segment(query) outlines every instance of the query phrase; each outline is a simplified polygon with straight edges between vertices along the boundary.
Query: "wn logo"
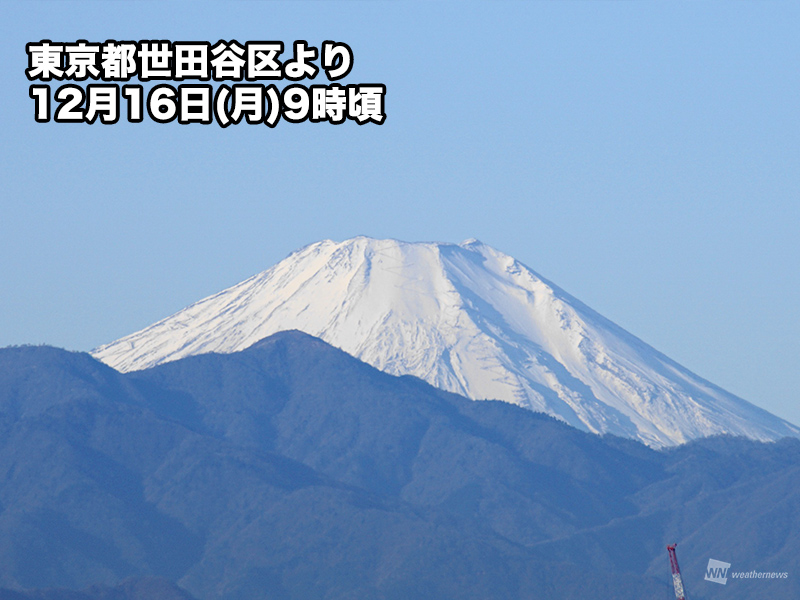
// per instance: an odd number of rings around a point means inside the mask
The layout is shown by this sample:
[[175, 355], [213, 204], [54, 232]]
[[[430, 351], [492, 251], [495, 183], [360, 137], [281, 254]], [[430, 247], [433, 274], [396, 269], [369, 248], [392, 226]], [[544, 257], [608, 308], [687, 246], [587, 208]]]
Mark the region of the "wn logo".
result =
[[709, 559], [706, 572], [704, 579], [706, 580], [724, 585], [727, 583], [727, 575], [731, 564], [713, 559]]

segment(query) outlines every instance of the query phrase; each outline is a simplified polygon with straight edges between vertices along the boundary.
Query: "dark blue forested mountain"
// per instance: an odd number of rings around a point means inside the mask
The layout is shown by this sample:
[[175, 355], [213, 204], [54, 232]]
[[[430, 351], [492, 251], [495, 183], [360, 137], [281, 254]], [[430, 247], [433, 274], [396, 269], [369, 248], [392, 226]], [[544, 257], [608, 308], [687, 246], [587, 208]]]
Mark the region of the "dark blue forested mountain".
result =
[[138, 578], [128, 578], [113, 586], [101, 585], [94, 585], [80, 591], [67, 590], [58, 588], [28, 591], [18, 591], [6, 589], [0, 589], [0, 600], [195, 600], [193, 597], [173, 583], [165, 579], [156, 577], [142, 577]]
[[[671, 598], [671, 581], [665, 545], [676, 540], [690, 598], [797, 598], [800, 590], [800, 441], [790, 438], [769, 445], [736, 438], [709, 438], [660, 453], [630, 440], [586, 434], [547, 416], [501, 402], [475, 402], [436, 389], [415, 378], [386, 375], [317, 339], [298, 332], [282, 332], [237, 353], [200, 355], [123, 375], [86, 355], [41, 346], [0, 349], [0, 587], [7, 598], [135, 600], [155, 581], [164, 598], [370, 599]], [[732, 563], [734, 570], [788, 571], [787, 580], [730, 580], [725, 587], [702, 580], [709, 557]]]

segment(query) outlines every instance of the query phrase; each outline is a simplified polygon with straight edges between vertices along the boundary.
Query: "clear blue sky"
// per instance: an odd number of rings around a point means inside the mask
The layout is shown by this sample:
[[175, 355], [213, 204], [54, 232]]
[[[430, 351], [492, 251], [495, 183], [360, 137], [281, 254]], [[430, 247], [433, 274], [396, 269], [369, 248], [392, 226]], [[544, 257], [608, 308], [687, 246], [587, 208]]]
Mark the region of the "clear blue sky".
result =
[[[47, 343], [82, 351], [127, 334], [268, 267], [298, 247], [323, 238], [343, 239], [357, 235], [457, 242], [473, 236], [511, 254], [636, 335], [707, 379], [785, 418], [800, 424], [800, 4], [790, 2], [727, 3], [565, 2], [523, 3], [267, 2], [225, 3], [69, 2], [0, 4], [2, 108], [0, 231], [0, 344]], [[145, 124], [104, 126], [37, 124], [27, 88], [25, 43], [43, 40], [112, 39], [220, 40], [343, 41], [352, 46], [356, 64], [345, 82], [387, 84], [385, 125], [299, 125], [218, 127]]]

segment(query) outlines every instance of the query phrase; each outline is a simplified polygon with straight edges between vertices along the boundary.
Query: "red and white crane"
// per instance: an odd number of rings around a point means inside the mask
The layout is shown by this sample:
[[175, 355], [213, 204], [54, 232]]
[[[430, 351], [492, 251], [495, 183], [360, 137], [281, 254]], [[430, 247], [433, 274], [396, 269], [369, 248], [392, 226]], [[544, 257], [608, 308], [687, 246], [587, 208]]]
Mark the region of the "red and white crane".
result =
[[669, 554], [676, 600], [685, 600], [685, 596], [684, 587], [679, 567], [675, 549], [677, 544], [667, 545], [667, 549]]

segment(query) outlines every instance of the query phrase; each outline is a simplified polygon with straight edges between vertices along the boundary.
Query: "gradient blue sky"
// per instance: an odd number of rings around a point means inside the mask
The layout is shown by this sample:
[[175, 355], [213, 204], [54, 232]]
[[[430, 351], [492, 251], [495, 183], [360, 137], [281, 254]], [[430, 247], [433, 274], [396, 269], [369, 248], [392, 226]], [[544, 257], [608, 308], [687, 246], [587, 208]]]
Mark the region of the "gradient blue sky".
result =
[[[0, 3], [2, 110], [0, 229], [0, 344], [45, 343], [84, 351], [127, 334], [268, 267], [302, 245], [325, 238], [340, 240], [357, 235], [457, 242], [473, 236], [511, 254], [625, 328], [700, 375], [783, 417], [800, 424], [800, 4], [787, 2], [731, 3], [564, 2], [525, 3], [263, 2], [230, 3], [66, 2]], [[115, 126], [36, 124], [27, 86], [25, 43], [43, 39], [103, 41], [110, 38], [192, 40], [338, 40], [351, 45], [356, 63], [345, 83], [378, 82], [387, 85], [385, 126], [298, 125], [217, 127], [121, 123]]]

